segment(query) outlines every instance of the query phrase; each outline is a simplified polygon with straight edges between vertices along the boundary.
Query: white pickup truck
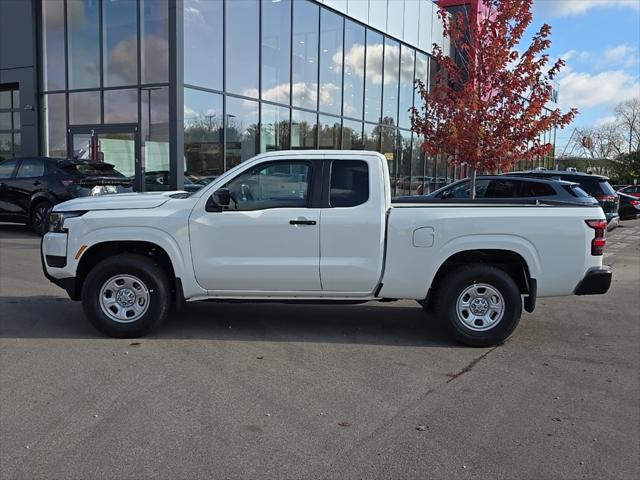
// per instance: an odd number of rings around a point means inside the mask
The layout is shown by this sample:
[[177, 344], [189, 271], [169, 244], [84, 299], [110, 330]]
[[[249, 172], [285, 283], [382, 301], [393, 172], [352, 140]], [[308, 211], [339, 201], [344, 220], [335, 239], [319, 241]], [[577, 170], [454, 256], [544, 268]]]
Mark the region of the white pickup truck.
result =
[[602, 266], [606, 221], [601, 207], [511, 200], [473, 200], [392, 202], [387, 161], [380, 153], [364, 151], [283, 151], [263, 154], [236, 166], [196, 193], [174, 192], [117, 195], [76, 199], [56, 205], [50, 215], [48, 231], [42, 241], [42, 261], [46, 277], [66, 290], [73, 300], [81, 300], [85, 314], [98, 330], [113, 337], [142, 336], [165, 320], [172, 306], [181, 307], [185, 300], [227, 300], [287, 302], [357, 302], [414, 299], [448, 323], [455, 338], [471, 346], [488, 346], [502, 341], [514, 331], [524, 309], [532, 313], [537, 297], [606, 293], [611, 283], [611, 271]]

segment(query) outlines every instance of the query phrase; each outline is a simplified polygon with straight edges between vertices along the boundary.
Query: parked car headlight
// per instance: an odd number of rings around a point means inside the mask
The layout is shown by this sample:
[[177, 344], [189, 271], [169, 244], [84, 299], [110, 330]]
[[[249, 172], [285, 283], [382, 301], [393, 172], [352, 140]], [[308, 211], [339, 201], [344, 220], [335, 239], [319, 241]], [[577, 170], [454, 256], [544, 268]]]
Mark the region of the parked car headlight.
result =
[[71, 218], [78, 217], [87, 212], [83, 211], [71, 211], [69, 212], [50, 212], [48, 220], [48, 231], [54, 233], [67, 233], [67, 231], [64, 227], [65, 220]]
[[92, 196], [104, 195], [109, 194], [114, 194], [118, 193], [117, 190], [116, 186], [111, 185], [108, 185], [104, 186], [95, 186], [91, 189], [90, 194]]

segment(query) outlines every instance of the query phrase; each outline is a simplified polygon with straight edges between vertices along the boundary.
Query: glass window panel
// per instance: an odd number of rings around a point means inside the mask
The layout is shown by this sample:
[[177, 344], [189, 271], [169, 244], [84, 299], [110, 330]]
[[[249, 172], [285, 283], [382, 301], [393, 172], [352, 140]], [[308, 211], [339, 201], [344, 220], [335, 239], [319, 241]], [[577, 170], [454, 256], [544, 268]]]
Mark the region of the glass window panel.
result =
[[20, 91], [17, 89], [12, 91], [13, 107], [14, 109], [20, 107]]
[[354, 121], [345, 119], [343, 122], [342, 141], [342, 149], [349, 150], [359, 150], [364, 149], [364, 145], [363, 141], [362, 132], [363, 125], [362, 122]]
[[405, 0], [404, 9], [404, 32], [403, 39], [408, 43], [414, 46], [418, 46], [419, 35], [420, 4], [425, 3], [423, 0]]
[[259, 132], [258, 103], [250, 100], [242, 99], [226, 96], [226, 120], [225, 124], [226, 132], [226, 169], [229, 169], [238, 164], [254, 156], [258, 151], [259, 146], [258, 142]]
[[[433, 12], [431, 19], [432, 19], [432, 43], [439, 44], [437, 45], [443, 46], [443, 30], [442, 21], [438, 15], [438, 7], [436, 4], [432, 4]], [[427, 51], [431, 51], [430, 47]]]
[[11, 112], [0, 112], [0, 129], [5, 130], [10, 130], [12, 127], [12, 116]]
[[188, 174], [185, 181], [190, 181], [198, 184], [205, 185], [224, 172], [223, 147], [222, 141], [223, 125], [223, 95], [184, 88], [184, 144], [185, 170]]
[[387, 25], [387, 0], [374, 0], [369, 2], [369, 25], [377, 29], [382, 31], [386, 31]]
[[0, 133], [0, 151], [7, 152], [12, 150], [13, 149], [13, 145], [12, 134], [10, 133]]
[[69, 124], [97, 124], [101, 123], [100, 114], [100, 91], [91, 91], [89, 92], [78, 92], [69, 94]]
[[412, 190], [411, 171], [411, 157], [412, 153], [411, 146], [411, 131], [399, 130], [398, 137], [398, 156], [399, 154], [397, 176], [398, 180], [397, 184], [396, 195], [410, 195]]
[[233, 210], [250, 211], [271, 208], [302, 208], [308, 206], [308, 193], [311, 180], [311, 168], [308, 162], [293, 161], [295, 162], [280, 162], [276, 164], [256, 166], [240, 174], [225, 185], [230, 191], [232, 200], [228, 209]]
[[160, 83], [168, 81], [168, 53], [169, 49], [168, 44], [168, 0], [140, 0], [140, 9], [141, 17], [140, 21], [141, 29], [140, 36], [141, 48], [141, 75], [142, 83]]
[[384, 60], [384, 85], [383, 92], [384, 96], [383, 103], [383, 123], [392, 124], [397, 124], [398, 108], [399, 65], [400, 49], [399, 43], [386, 37], [385, 43]]
[[10, 109], [12, 100], [11, 97], [11, 90], [4, 90], [0, 91], [0, 108], [6, 109]]
[[315, 113], [302, 111], [293, 109], [292, 112], [291, 137], [291, 149], [312, 149], [316, 148], [317, 120]]
[[437, 10], [434, 8], [434, 4], [430, 1], [422, 1], [420, 7], [419, 33], [418, 44], [419, 48], [430, 53], [432, 50], [432, 15], [436, 14]]
[[[167, 172], [167, 182], [171, 181], [168, 174], [169, 169], [169, 87], [142, 87], [141, 92], [141, 121], [142, 127], [141, 138], [142, 162], [145, 171], [145, 175], [151, 172]], [[149, 188], [155, 183], [145, 181], [145, 188]]]
[[259, 68], [259, 5], [258, 0], [235, 0], [226, 4], [226, 90], [247, 96], [258, 98]]
[[110, 0], [103, 2], [103, 80], [104, 86], [134, 85], [138, 83], [137, 44], [137, 0]]
[[21, 134], [18, 132], [14, 132], [13, 137], [13, 147], [14, 151], [19, 151], [21, 148]]
[[[0, 164], [0, 179], [6, 179], [11, 177], [17, 165], [17, 160], [9, 160]], [[4, 148], [5, 144], [3, 138], [4, 134], [0, 134], [0, 161], [4, 159], [3, 157], [4, 153]]]
[[100, 87], [99, 24], [99, 0], [67, 0], [67, 29], [68, 73], [69, 89]]
[[223, 0], [217, 0], [204, 2], [199, 0], [184, 0], [184, 83], [213, 89], [222, 90], [223, 80]]
[[270, 0], [262, 0], [262, 99], [285, 104], [290, 104], [290, 72], [291, 8], [290, 0], [283, 0], [275, 3]]
[[323, 115], [319, 115], [319, 123], [320, 127], [319, 136], [319, 149], [341, 149], [341, 123], [340, 118]]
[[65, 94], [60, 93], [58, 94], [51, 94], [43, 95], [42, 109], [43, 133], [43, 148], [45, 156], [58, 157], [67, 157], [66, 128], [66, 107]]
[[360, 119], [362, 119], [363, 108], [365, 46], [365, 29], [356, 23], [345, 19], [344, 74], [344, 96], [343, 115]]
[[289, 143], [290, 121], [289, 123], [290, 112], [289, 108], [276, 106], [263, 103], [262, 106], [260, 145], [260, 152], [264, 152], [280, 150], [284, 150], [289, 148]]
[[365, 150], [370, 150], [380, 152], [380, 132], [381, 128], [379, 125], [375, 125], [367, 123], [365, 123], [364, 126], [363, 141]]
[[404, 0], [388, 0], [387, 13], [387, 27], [385, 32], [397, 38], [403, 38], [404, 3]]
[[20, 129], [21, 127], [20, 112], [13, 112], [13, 129]]
[[396, 152], [397, 138], [396, 140], [397, 132], [396, 126], [380, 126], [381, 140], [381, 153], [386, 157], [388, 164], [391, 180], [391, 191], [394, 196], [397, 179], [397, 157]]
[[367, 163], [361, 160], [339, 160], [332, 162], [331, 167], [330, 192], [330, 205], [333, 207], [353, 207], [365, 203], [369, 198], [369, 175]]
[[341, 114], [342, 98], [342, 70], [343, 48], [343, 17], [326, 9], [322, 9], [321, 14], [320, 49], [320, 95], [319, 106], [321, 111], [338, 115]]
[[417, 51], [416, 57], [415, 74], [415, 80], [422, 80], [428, 87], [429, 77], [429, 59], [430, 57], [426, 54]]
[[317, 106], [318, 74], [318, 44], [319, 6], [305, 0], [294, 1], [292, 56], [292, 77], [293, 81], [292, 90], [292, 99], [293, 105], [316, 110]]
[[138, 123], [138, 93], [137, 89], [126, 89], [122, 90], [104, 91], [104, 123]]
[[41, 36], [42, 40], [41, 51], [42, 68], [41, 69], [43, 90], [61, 90], [65, 89], [65, 60], [64, 29], [64, 0], [41, 0]]
[[369, 19], [369, 0], [348, 0], [347, 10], [349, 16], [359, 20], [364, 23], [368, 23]]
[[45, 171], [44, 163], [42, 159], [32, 158], [27, 158], [22, 161], [18, 170], [16, 174], [16, 178], [25, 178], [40, 177], [44, 175], [44, 169]]
[[414, 91], [414, 68], [415, 52], [412, 48], [402, 45], [401, 49], [400, 66], [400, 82], [398, 124], [401, 128], [411, 128], [411, 118], [409, 110], [413, 105]]
[[381, 121], [382, 89], [382, 82], [383, 52], [384, 48], [382, 36], [376, 33], [371, 30], [367, 30], [366, 49], [366, 71], [364, 116], [366, 120], [378, 123]]
[[346, 13], [347, 11], [347, 0], [324, 0], [324, 4], [333, 8], [341, 12]]
[[421, 195], [429, 193], [429, 179], [425, 176], [424, 163], [425, 157], [421, 149], [421, 145], [423, 140], [423, 136], [418, 136], [414, 134], [413, 139], [411, 153], [411, 188], [410, 195]]

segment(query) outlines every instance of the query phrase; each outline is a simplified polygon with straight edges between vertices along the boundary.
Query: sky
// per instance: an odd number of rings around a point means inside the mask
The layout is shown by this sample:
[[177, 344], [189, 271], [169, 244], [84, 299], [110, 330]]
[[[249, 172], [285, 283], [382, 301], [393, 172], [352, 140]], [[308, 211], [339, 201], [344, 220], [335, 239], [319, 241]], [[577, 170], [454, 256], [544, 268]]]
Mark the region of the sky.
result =
[[613, 119], [616, 104], [633, 97], [640, 97], [640, 0], [534, 0], [532, 25], [523, 39], [525, 43], [544, 22], [552, 26], [552, 44], [548, 53], [555, 58], [563, 58], [567, 64], [557, 78], [559, 93], [559, 106], [565, 110], [575, 106], [580, 113], [571, 125], [563, 130], [559, 130], [556, 143], [557, 155], [561, 154], [574, 128], [583, 128], [600, 125]]

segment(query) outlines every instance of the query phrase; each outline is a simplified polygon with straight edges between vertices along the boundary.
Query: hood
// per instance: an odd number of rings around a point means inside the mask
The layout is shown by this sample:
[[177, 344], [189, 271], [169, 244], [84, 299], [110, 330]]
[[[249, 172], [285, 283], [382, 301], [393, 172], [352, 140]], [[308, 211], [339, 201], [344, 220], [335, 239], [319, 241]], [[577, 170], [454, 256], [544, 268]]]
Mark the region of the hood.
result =
[[72, 211], [118, 210], [131, 209], [147, 209], [159, 207], [168, 201], [172, 195], [185, 193], [181, 191], [171, 191], [169, 192], [131, 193], [84, 197], [73, 199], [59, 204], [54, 207], [53, 211], [57, 212]]

